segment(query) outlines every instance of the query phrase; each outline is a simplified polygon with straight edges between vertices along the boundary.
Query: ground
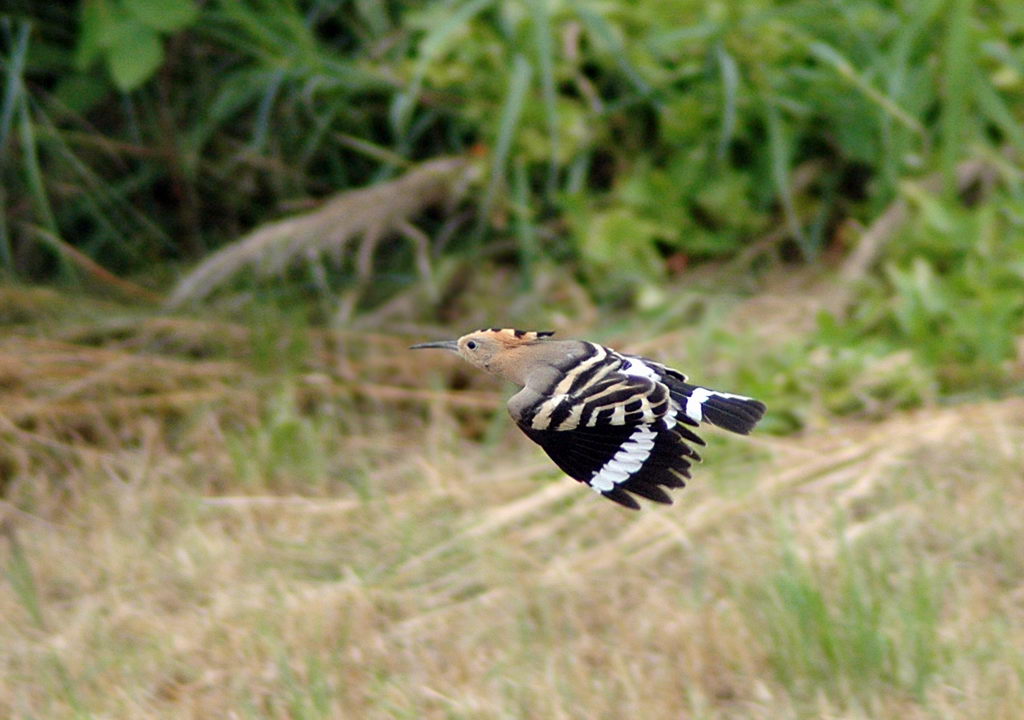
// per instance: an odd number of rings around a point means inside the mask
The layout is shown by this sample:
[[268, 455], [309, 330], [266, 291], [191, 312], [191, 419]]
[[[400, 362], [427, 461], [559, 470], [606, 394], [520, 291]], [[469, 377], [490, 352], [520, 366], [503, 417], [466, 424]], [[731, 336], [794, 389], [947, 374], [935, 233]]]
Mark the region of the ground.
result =
[[[562, 475], [511, 425], [502, 408], [507, 389], [483, 377], [464, 378], [452, 357], [407, 357], [408, 337], [307, 329], [286, 337], [227, 322], [77, 308], [45, 291], [24, 291], [0, 341], [0, 555], [6, 575], [0, 593], [0, 716], [16, 718], [498, 718], [1018, 718], [1024, 697], [1024, 398], [928, 405], [877, 419], [850, 418], [810, 424], [802, 433], [735, 438], [710, 430], [706, 459], [672, 507], [618, 508]], [[638, 331], [622, 339], [624, 349], [670, 358], [688, 338], [684, 331], [649, 338]], [[737, 324], [756, 310], [737, 308]]]

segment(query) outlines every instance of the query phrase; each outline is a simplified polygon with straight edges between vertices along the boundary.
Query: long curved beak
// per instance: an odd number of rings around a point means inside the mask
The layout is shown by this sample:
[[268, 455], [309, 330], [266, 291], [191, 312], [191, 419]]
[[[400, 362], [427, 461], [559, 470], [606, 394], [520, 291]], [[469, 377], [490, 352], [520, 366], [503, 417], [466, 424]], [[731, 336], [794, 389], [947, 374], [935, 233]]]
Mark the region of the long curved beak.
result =
[[408, 349], [443, 349], [458, 352], [458, 344], [457, 340], [447, 340], [443, 341], [430, 342], [413, 345]]

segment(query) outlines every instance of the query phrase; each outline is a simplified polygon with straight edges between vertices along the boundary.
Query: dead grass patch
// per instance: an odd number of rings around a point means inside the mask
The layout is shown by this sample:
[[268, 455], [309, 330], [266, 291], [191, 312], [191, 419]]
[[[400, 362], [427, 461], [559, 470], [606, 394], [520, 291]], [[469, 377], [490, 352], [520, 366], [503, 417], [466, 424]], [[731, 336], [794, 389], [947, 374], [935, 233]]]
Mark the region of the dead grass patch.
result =
[[[925, 409], [879, 423], [836, 427], [799, 438], [712, 439], [707, 461], [673, 507], [621, 512], [560, 475], [512, 428], [487, 429], [502, 396], [484, 384], [459, 394], [434, 386], [397, 351], [406, 339], [366, 334], [312, 333], [296, 360], [282, 354], [259, 370], [261, 349], [237, 327], [164, 318], [60, 330], [46, 338], [8, 335], [0, 344], [0, 438], [5, 482], [0, 547], [7, 578], [0, 588], [0, 717], [396, 717], [1015, 718], [1024, 701], [1024, 485], [1024, 399]], [[356, 387], [363, 375], [384, 393]]]

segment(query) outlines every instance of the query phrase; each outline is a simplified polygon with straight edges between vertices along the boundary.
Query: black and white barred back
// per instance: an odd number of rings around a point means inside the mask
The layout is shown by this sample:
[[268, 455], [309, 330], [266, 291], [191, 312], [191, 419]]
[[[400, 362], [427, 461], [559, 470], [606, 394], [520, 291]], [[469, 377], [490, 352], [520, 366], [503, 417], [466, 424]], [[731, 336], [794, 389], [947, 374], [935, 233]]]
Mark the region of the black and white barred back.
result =
[[579, 341], [579, 350], [557, 366], [558, 375], [527, 407], [509, 407], [518, 426], [547, 452], [560, 469], [606, 497], [629, 508], [640, 509], [633, 494], [661, 503], [672, 503], [664, 488], [683, 487], [690, 476], [691, 463], [701, 461], [693, 446], [706, 444], [692, 429], [704, 422], [741, 434], [748, 434], [765, 414], [765, 405], [754, 399], [690, 384], [684, 374], [647, 358], [622, 354], [593, 342]]

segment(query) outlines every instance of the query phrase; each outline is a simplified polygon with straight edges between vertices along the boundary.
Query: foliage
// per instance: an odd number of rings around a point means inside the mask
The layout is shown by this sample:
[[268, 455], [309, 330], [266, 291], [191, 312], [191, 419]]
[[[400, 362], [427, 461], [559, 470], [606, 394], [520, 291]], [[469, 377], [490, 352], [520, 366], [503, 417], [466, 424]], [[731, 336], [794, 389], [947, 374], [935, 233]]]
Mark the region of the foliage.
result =
[[[811, 695], [815, 688], [827, 687], [834, 693], [864, 697], [883, 685], [920, 697], [932, 676], [949, 656], [938, 635], [944, 580], [930, 575], [934, 570], [918, 567], [911, 557], [901, 558], [881, 550], [883, 545], [894, 541], [880, 533], [871, 547], [867, 543], [854, 548], [841, 546], [836, 552], [835, 563], [825, 574], [798, 558], [791, 547], [786, 549], [774, 577], [763, 587], [751, 588], [752, 601], [770, 640], [769, 662], [781, 682], [797, 694]], [[904, 562], [910, 572], [902, 572]]]
[[197, 9], [193, 0], [80, 0], [80, 22], [74, 64], [78, 71], [87, 71], [102, 57], [116, 88], [123, 92], [135, 91], [148, 80], [163, 63], [164, 55], [161, 34], [178, 32], [196, 21]]
[[904, 191], [917, 208], [910, 225], [888, 254], [882, 275], [865, 288], [848, 321], [840, 322], [829, 316], [823, 318], [820, 338], [834, 348], [869, 347], [907, 348], [913, 352], [919, 367], [929, 368], [943, 391], [956, 394], [973, 388], [994, 390], [1021, 380], [1022, 349], [1017, 346], [1024, 327], [1024, 194], [999, 192], [974, 207], [965, 208], [958, 203], [943, 202], [908, 186]]
[[[597, 287], [663, 277], [665, 255], [727, 256], [783, 223], [798, 253], [812, 259], [827, 245], [837, 219], [868, 216], [895, 196], [901, 179], [937, 167], [948, 172], [979, 143], [1010, 142], [1021, 148], [1021, 16], [1015, 2], [932, 1], [907, 4], [870, 0], [826, 6], [816, 1], [705, 4], [696, 0], [591, 3], [526, 0], [405, 3], [263, 0], [195, 5], [188, 0], [82, 0], [73, 42], [66, 29], [76, 18], [53, 10], [7, 26], [6, 66], [16, 92], [8, 93], [6, 116], [24, 126], [17, 141], [5, 133], [3, 141], [21, 156], [8, 171], [22, 179], [34, 175], [35, 193], [59, 211], [46, 226], [102, 262], [138, 270], [158, 256], [193, 256], [278, 213], [284, 201], [365, 184], [393, 172], [398, 162], [465, 150], [475, 142], [491, 147], [489, 180], [481, 190], [483, 221], [500, 221], [513, 168], [523, 168], [526, 181], [517, 200], [534, 209], [527, 221], [548, 226], [547, 217], [567, 214], [570, 234], [540, 232], [546, 254], [564, 255], [563, 242]], [[102, 56], [124, 98], [109, 94], [95, 104], [95, 62]], [[117, 215], [143, 207], [154, 227], [140, 238], [145, 252], [128, 250], [139, 226]], [[14, 228], [46, 218], [45, 208], [16, 213]], [[78, 169], [65, 184], [54, 181], [69, 165]], [[33, 273], [33, 265], [11, 260], [8, 268]], [[32, 35], [23, 45], [16, 41], [26, 26]], [[164, 57], [160, 35], [173, 39]], [[107, 192], [75, 175], [92, 176]], [[53, 86], [64, 73], [75, 79]]]
[[[596, 0], [79, 0], [78, 4], [13, 1], [0, 19], [0, 437], [0, 638], [0, 717], [343, 717], [1017, 717], [1024, 700], [1022, 413], [1021, 401], [963, 402], [1024, 389], [1024, 8], [1018, 0]], [[487, 379], [404, 352], [411, 329], [482, 326], [500, 321], [577, 333], [672, 363], [703, 382], [764, 398], [771, 410], [756, 438], [709, 437], [708, 459], [674, 508], [621, 518], [562, 477], [509, 427], [499, 391]], [[406, 182], [442, 158], [471, 169], [468, 199], [453, 182], [428, 202]], [[894, 208], [902, 217], [849, 287], [836, 288], [829, 269], [857, 252]], [[178, 276], [197, 279], [187, 299], [211, 304], [202, 317], [153, 311]], [[957, 187], [962, 166], [982, 161], [990, 173], [975, 187]]]
[[[164, 288], [176, 262], [190, 262], [316, 199], [381, 182], [442, 154], [478, 156], [485, 165], [466, 222], [461, 209], [423, 214], [417, 243], [364, 241], [359, 254], [386, 258], [376, 264], [339, 251], [279, 280], [276, 297], [325, 305], [340, 293], [364, 311], [409, 288], [430, 286], [405, 307], [422, 318], [446, 317], [469, 267], [508, 265], [526, 289], [551, 267], [560, 267], [598, 302], [671, 314], [670, 297], [701, 261], [732, 258], [745, 278], [779, 262], [820, 261], [852, 240], [851, 223], [868, 224], [895, 200], [910, 200], [910, 220], [889, 244], [878, 274], [864, 278], [850, 314], [824, 315], [813, 342], [749, 354], [784, 374], [774, 385], [751, 364], [750, 381], [832, 412], [910, 406], [943, 392], [1006, 387], [1021, 380], [1014, 364], [1022, 321], [1019, 284], [1020, 153], [1024, 150], [1024, 15], [1012, 0], [822, 3], [812, 0], [706, 4], [697, 0], [583, 3], [566, 0], [470, 0], [428, 3], [265, 0], [153, 3], [148, 0], [82, 0], [77, 9], [29, 5], [5, 19], [1, 31], [7, 84], [0, 115], [4, 219], [0, 226], [0, 263], [10, 277], [79, 279], [86, 260]], [[968, 158], [989, 158], [1001, 176], [968, 205], [952, 190], [957, 164]], [[915, 179], [934, 172], [946, 177], [946, 189], [930, 194]], [[123, 32], [164, 54], [123, 52]], [[792, 425], [804, 425], [808, 406], [795, 403]], [[448, 285], [439, 288], [427, 268], [443, 267]], [[800, 378], [804, 371], [835, 382], [824, 387]]]

